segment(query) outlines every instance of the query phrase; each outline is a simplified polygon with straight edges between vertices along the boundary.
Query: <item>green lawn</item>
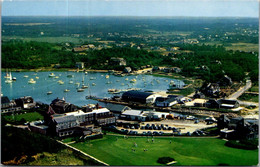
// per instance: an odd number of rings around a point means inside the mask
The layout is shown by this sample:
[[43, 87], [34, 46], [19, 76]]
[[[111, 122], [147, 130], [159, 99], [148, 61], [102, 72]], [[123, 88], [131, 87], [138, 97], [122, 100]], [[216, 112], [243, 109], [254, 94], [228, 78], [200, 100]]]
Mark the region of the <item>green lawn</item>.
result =
[[249, 101], [258, 103], [259, 97], [259, 95], [256, 95], [244, 93], [245, 94], [243, 94], [237, 99], [244, 101]]
[[[124, 137], [110, 136], [108, 135], [103, 137], [105, 138], [90, 141], [90, 142], [75, 143], [71, 145], [111, 165], [161, 165], [156, 162], [159, 157], [171, 157], [175, 159], [178, 163], [175, 165], [216, 165], [220, 164], [235, 165], [258, 165], [258, 150], [245, 150], [232, 148], [224, 146], [225, 142], [224, 140], [213, 138], [155, 138], [153, 144], [150, 137], [148, 142], [146, 137], [130, 137], [127, 139], [122, 138]], [[134, 143], [137, 143], [137, 147], [134, 147]], [[148, 149], [148, 151], [144, 151], [144, 149]], [[169, 143], [171, 139], [172, 143]], [[136, 151], [132, 151], [133, 148]]]
[[38, 120], [42, 120], [43, 118], [43, 116], [37, 112], [29, 112], [31, 113], [20, 114], [12, 116], [13, 115], [4, 116], [5, 119], [9, 122], [9, 121], [11, 122], [15, 121], [19, 121], [23, 118], [27, 121], [29, 122]]

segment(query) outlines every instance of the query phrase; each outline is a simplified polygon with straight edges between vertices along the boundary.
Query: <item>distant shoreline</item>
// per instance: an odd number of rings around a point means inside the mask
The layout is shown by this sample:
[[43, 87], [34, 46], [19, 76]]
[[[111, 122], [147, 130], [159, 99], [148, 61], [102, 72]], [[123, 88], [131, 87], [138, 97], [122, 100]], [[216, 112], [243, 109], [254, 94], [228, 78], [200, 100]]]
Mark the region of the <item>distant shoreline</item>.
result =
[[[74, 72], [78, 70], [76, 69], [70, 68], [58, 68], [60, 69], [52, 68], [48, 68], [32, 69], [21, 69], [11, 68], [9, 69], [3, 68], [2, 67], [1, 72], [11, 71], [12, 72], [38, 72], [43, 71], [41, 72], [55, 71], [68, 72], [66, 71], [70, 72]], [[109, 72], [109, 70], [101, 70], [87, 69], [83, 70], [85, 69], [81, 69], [78, 71], [83, 72], [83, 71], [92, 72]]]

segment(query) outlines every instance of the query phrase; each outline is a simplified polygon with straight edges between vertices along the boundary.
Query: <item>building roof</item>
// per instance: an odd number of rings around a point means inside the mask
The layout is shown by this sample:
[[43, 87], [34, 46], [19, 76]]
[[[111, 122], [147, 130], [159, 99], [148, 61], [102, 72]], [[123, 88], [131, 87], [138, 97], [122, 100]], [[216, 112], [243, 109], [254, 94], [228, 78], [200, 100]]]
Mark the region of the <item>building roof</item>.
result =
[[128, 96], [129, 97], [136, 98], [141, 99], [139, 98], [145, 99], [149, 96], [153, 94], [153, 93], [146, 92], [133, 90], [132, 91], [128, 91], [124, 93], [123, 93], [122, 97]]
[[97, 114], [102, 113], [111, 112], [106, 108], [103, 108], [99, 109], [95, 109], [88, 113], [96, 113]]
[[72, 115], [70, 115], [68, 116], [57, 117], [53, 119], [58, 123], [69, 122], [76, 121], [76, 117]]
[[111, 110], [109, 111], [117, 112], [121, 112], [128, 108], [131, 109], [127, 106], [121, 105], [116, 104], [108, 103], [106, 107], [107, 107], [107, 109]]
[[11, 103], [10, 102], [10, 101], [8, 97], [6, 96], [2, 96], [1, 99], [1, 104]]
[[77, 116], [86, 115], [88, 114], [84, 112], [81, 110], [77, 110], [79, 111], [69, 112], [64, 115], [66, 115], [71, 116], [69, 115]]
[[127, 110], [123, 112], [123, 115], [138, 116], [142, 116], [142, 112], [144, 111], [140, 110], [136, 110], [130, 109], [132, 110]]

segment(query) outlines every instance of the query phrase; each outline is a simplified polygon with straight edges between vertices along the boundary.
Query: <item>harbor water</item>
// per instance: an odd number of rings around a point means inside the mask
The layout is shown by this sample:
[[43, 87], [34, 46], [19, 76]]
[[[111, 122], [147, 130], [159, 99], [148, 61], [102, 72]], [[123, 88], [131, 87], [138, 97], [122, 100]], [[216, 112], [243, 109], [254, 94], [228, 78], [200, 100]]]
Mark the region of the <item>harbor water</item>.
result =
[[[108, 73], [92, 72], [88, 72], [87, 75], [83, 72], [12, 72], [12, 76], [17, 79], [11, 83], [5, 83], [6, 78], [3, 77], [7, 74], [3, 71], [1, 74], [1, 92], [4, 96], [8, 96], [10, 100], [24, 96], [31, 96], [37, 101], [44, 102], [42, 103], [50, 104], [53, 99], [57, 98], [64, 98], [68, 102], [76, 105], [81, 106], [88, 104], [97, 103], [97, 101], [90, 99], [86, 99], [86, 96], [95, 96], [99, 98], [107, 98], [111, 97], [115, 95], [108, 92], [108, 89], [112, 89], [125, 90], [133, 88], [137, 88], [142, 90], [155, 91], [153, 92], [164, 91], [168, 91], [170, 80], [181, 85], [185, 85], [182, 81], [168, 78], [142, 74], [138, 75], [120, 76], [116, 76]], [[76, 88], [81, 88], [82, 84], [83, 84], [89, 87], [85, 88], [83, 92], [78, 92]], [[37, 83], [29, 83], [27, 82], [32, 79]], [[54, 73], [55, 77], [49, 77], [50, 73]], [[66, 93], [65, 89], [69, 89]], [[51, 94], [47, 94], [48, 91]]]

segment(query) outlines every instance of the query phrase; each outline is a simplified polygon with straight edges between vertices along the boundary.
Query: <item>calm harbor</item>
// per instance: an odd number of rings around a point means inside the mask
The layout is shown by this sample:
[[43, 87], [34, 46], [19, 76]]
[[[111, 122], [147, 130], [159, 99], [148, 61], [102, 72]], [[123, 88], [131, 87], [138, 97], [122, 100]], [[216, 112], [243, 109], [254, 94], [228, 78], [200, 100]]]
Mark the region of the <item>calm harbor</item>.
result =
[[[115, 89], [120, 90], [116, 93], [134, 88], [135, 89], [139, 89], [157, 92], [160, 91], [166, 91], [169, 87], [170, 82], [173, 81], [178, 84], [184, 85], [183, 81], [150, 75], [146, 75], [142, 74], [138, 75], [116, 76], [109, 73], [89, 72], [86, 75], [84, 72], [16, 72], [12, 72], [11, 76], [17, 79], [11, 83], [5, 83], [6, 77], [6, 72], [2, 72], [1, 78], [2, 90], [3, 95], [7, 96], [11, 99], [18, 98], [24, 96], [32, 96], [36, 101], [40, 101], [44, 103], [48, 104], [54, 99], [58, 97], [61, 98], [65, 98], [69, 102], [76, 105], [81, 106], [91, 103], [96, 103], [96, 101], [91, 99], [86, 99], [85, 96], [95, 96], [101, 98], [107, 98], [111, 97], [115, 95], [107, 91]], [[85, 87], [81, 92], [77, 89], [82, 89], [82, 83]], [[50, 76], [51, 73], [55, 75]], [[34, 82], [32, 82], [32, 78]]]

